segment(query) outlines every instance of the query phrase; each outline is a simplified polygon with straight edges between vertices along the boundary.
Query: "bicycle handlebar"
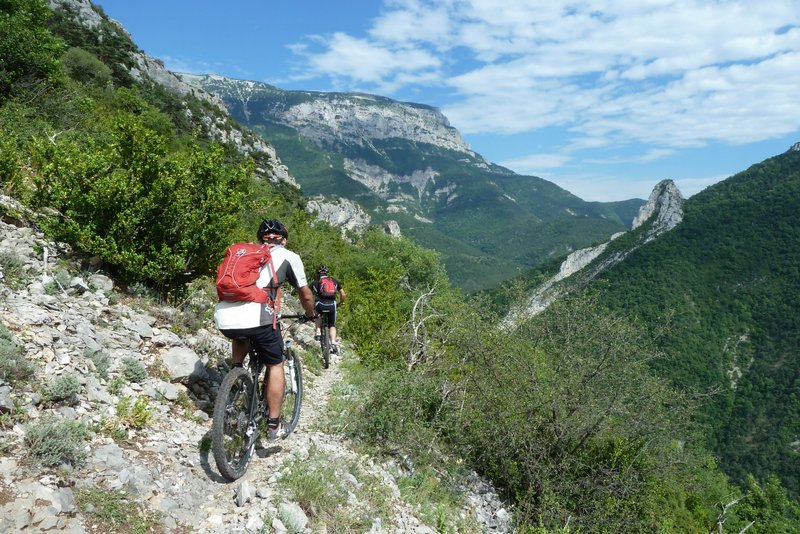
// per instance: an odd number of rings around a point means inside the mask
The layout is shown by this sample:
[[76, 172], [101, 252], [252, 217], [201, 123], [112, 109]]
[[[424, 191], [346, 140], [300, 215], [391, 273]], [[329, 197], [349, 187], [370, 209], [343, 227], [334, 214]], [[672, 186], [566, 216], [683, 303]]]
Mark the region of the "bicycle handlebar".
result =
[[305, 322], [315, 319], [304, 314], [278, 314], [277, 318], [278, 320], [285, 319], [295, 319], [301, 322]]

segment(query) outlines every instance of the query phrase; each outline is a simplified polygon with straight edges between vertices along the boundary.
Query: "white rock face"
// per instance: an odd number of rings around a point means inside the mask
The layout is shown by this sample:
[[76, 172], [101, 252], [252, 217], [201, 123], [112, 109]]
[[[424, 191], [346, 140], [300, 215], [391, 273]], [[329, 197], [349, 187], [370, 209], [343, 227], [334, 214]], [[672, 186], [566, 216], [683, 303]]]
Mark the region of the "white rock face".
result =
[[315, 99], [291, 107], [281, 114], [281, 118], [287, 123], [298, 129], [304, 137], [320, 142], [331, 142], [356, 139], [368, 140], [373, 139], [403, 138], [415, 141], [428, 143], [475, 156], [475, 154], [463, 140], [457, 130], [451, 126], [445, 116], [433, 108], [411, 105], [389, 101], [368, 95], [348, 95], [340, 98], [328, 99]]
[[369, 164], [363, 160], [355, 160], [344, 158], [344, 167], [349, 176], [385, 199], [393, 198], [397, 196], [389, 191], [389, 185], [393, 183], [407, 183], [411, 185], [417, 190], [418, 198], [422, 199], [428, 183], [435, 183], [435, 179], [439, 174], [429, 167], [424, 170], [416, 170], [410, 175], [398, 175], [390, 173], [381, 167]]
[[327, 222], [332, 226], [341, 228], [343, 234], [348, 230], [359, 232], [363, 232], [366, 227], [370, 224], [370, 217], [360, 206], [345, 198], [340, 198], [335, 201], [330, 201], [322, 197], [318, 197], [311, 200], [307, 203], [307, 211], [316, 215], [317, 219]]
[[656, 219], [653, 224], [654, 237], [672, 229], [682, 221], [683, 215], [683, 197], [672, 180], [663, 180], [655, 186], [646, 204], [642, 206], [633, 221], [632, 228], [636, 229], [656, 214]]
[[394, 237], [401, 237], [401, 232], [399, 224], [393, 220], [389, 220], [384, 222], [384, 231], [385, 233]]

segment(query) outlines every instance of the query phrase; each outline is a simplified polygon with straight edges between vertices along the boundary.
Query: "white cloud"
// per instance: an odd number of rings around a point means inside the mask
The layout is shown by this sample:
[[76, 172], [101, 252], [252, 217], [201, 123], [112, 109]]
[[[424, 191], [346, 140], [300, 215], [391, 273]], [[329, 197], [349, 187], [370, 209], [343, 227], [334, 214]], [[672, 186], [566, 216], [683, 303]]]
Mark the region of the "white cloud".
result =
[[390, 95], [414, 84], [452, 88], [450, 98], [437, 103], [462, 134], [520, 133], [562, 127], [569, 137], [547, 150], [555, 156], [537, 154], [513, 159], [516, 165], [543, 168], [577, 158], [577, 151], [594, 147], [649, 145], [637, 156], [639, 161], [653, 160], [679, 149], [717, 143], [732, 145], [777, 138], [800, 130], [800, 110], [796, 96], [800, 81], [800, 11], [796, 0], [715, 0], [583, 0], [576, 2], [509, 2], [505, 0], [389, 0], [362, 39], [339, 33], [316, 43], [323, 51], [304, 50], [310, 74], [326, 76], [363, 89]]

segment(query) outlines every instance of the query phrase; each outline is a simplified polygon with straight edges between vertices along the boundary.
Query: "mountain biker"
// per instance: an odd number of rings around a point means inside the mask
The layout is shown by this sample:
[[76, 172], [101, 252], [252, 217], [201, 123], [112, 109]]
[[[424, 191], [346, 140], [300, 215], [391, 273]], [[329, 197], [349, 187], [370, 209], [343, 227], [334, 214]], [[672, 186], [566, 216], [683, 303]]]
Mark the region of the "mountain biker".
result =
[[[319, 340], [321, 336], [321, 315], [324, 310], [330, 311], [328, 320], [329, 326], [331, 349], [332, 353], [338, 353], [338, 347], [336, 323], [337, 297], [338, 294], [339, 304], [344, 304], [346, 295], [341, 283], [339, 280], [329, 275], [329, 268], [325, 265], [321, 265], [317, 270], [317, 278], [311, 285], [311, 289], [316, 297], [315, 310], [317, 313], [317, 318], [315, 322], [316, 330], [315, 339]], [[331, 289], [326, 291], [328, 281], [323, 282], [323, 279], [329, 279]]]
[[[269, 440], [274, 440], [285, 435], [280, 418], [280, 412], [284, 394], [285, 380], [283, 369], [283, 342], [279, 323], [274, 322], [275, 311], [270, 303], [220, 301], [215, 308], [214, 319], [222, 334], [232, 340], [232, 365], [240, 367], [251, 345], [260, 361], [264, 362], [268, 368], [264, 383], [269, 408], [268, 419]], [[261, 270], [256, 285], [268, 292], [274, 300], [277, 296], [278, 289], [286, 280], [297, 290], [300, 302], [309, 321], [315, 318], [313, 294], [307, 284], [303, 263], [299, 255], [285, 248], [288, 238], [288, 230], [278, 219], [263, 220], [257, 232], [257, 242], [271, 245], [270, 251], [272, 258]]]

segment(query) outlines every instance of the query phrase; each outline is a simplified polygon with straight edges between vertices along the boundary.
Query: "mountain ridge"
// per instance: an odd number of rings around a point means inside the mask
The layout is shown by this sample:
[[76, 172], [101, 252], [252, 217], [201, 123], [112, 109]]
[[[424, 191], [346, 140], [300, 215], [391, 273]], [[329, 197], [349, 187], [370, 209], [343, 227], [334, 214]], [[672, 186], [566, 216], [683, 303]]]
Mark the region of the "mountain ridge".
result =
[[[467, 291], [488, 287], [527, 268], [602, 240], [629, 227], [638, 206], [645, 201], [637, 199], [614, 203], [586, 202], [555, 184], [534, 176], [524, 176], [490, 162], [472, 150], [438, 110], [423, 104], [405, 103], [374, 95], [281, 90], [268, 84], [213, 75], [182, 75], [183, 80], [222, 98], [232, 116], [255, 131], [276, 148], [306, 194], [321, 200], [345, 198], [360, 205], [375, 225], [397, 224], [404, 235], [441, 253], [452, 280]], [[495, 260], [500, 254], [505, 259], [499, 266]]]

